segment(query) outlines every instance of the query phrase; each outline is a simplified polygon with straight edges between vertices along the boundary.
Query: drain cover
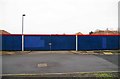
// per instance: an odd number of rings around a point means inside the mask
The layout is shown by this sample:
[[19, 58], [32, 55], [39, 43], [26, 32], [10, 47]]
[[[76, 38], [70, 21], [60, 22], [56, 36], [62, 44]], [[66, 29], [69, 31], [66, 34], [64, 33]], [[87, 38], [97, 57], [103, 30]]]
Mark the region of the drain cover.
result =
[[47, 67], [48, 66], [47, 63], [40, 63], [36, 66], [41, 67]]

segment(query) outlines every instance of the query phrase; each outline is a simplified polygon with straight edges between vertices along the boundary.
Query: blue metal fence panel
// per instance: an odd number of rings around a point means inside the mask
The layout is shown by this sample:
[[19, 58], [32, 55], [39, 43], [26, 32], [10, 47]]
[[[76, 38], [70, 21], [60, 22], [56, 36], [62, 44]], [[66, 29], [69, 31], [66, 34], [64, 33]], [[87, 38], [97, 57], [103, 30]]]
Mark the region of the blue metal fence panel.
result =
[[0, 50], [2, 50], [2, 35], [0, 35]]
[[101, 37], [97, 36], [78, 36], [78, 50], [96, 50], [103, 49], [102, 45], [102, 41]]
[[106, 50], [116, 50], [120, 49], [119, 43], [120, 45], [119, 40], [120, 42], [120, 36], [107, 36], [107, 46]]
[[76, 36], [51, 36], [51, 44], [52, 42], [51, 50], [75, 50], [76, 48]]
[[17, 50], [21, 50], [22, 43], [21, 39], [22, 41], [22, 37], [20, 36], [2, 36], [2, 50], [8, 50], [6, 51], [10, 50], [14, 50], [12, 51], [16, 50], [19, 51]]
[[49, 44], [50, 40], [50, 36], [49, 35], [45, 36], [39, 36], [41, 35], [37, 36], [35, 35], [29, 36], [31, 35], [25, 35], [24, 38], [24, 49], [27, 50], [50, 50]]
[[102, 37], [102, 48], [105, 49], [107, 48], [106, 44], [107, 46], [106, 42], [107, 43], [106, 37]]
[[119, 46], [119, 42], [118, 42], [120, 37], [118, 36], [79, 36], [78, 39], [78, 50], [118, 50], [120, 47]]

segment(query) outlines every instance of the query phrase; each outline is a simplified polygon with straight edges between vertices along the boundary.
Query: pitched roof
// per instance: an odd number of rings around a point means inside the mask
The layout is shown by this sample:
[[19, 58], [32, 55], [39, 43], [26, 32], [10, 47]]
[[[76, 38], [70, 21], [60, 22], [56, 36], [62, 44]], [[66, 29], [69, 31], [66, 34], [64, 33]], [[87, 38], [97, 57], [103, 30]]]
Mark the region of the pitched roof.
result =
[[84, 35], [80, 32], [75, 33], [78, 35]]
[[4, 30], [0, 30], [0, 34], [10, 34], [10, 33]]
[[110, 30], [106, 29], [108, 30], [96, 30], [96, 31], [92, 33], [92, 35], [97, 34], [120, 34], [118, 31]]

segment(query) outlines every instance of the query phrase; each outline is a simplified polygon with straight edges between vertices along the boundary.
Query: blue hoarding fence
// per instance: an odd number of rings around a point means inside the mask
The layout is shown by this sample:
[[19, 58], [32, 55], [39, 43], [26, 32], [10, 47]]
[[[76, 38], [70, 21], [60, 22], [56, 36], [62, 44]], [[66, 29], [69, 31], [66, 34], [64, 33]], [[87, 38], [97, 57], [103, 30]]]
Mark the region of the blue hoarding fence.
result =
[[[120, 49], [119, 43], [120, 39], [120, 36], [118, 35], [77, 35], [79, 36], [73, 35], [24, 35], [24, 48], [25, 52], [27, 50], [43, 50], [47, 51], [52, 50], [79, 50], [77, 51], [82, 50], [116, 50]], [[22, 35], [3, 35], [2, 38], [2, 50], [8, 51], [9, 50], [21, 51], [22, 49]]]

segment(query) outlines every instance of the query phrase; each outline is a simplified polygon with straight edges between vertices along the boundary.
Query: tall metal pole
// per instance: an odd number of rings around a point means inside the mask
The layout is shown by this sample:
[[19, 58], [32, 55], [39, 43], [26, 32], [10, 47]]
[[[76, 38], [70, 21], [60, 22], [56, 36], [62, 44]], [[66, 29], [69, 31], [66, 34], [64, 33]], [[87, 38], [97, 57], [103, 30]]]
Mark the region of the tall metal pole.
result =
[[23, 14], [22, 17], [22, 51], [24, 51], [24, 18], [25, 14]]

